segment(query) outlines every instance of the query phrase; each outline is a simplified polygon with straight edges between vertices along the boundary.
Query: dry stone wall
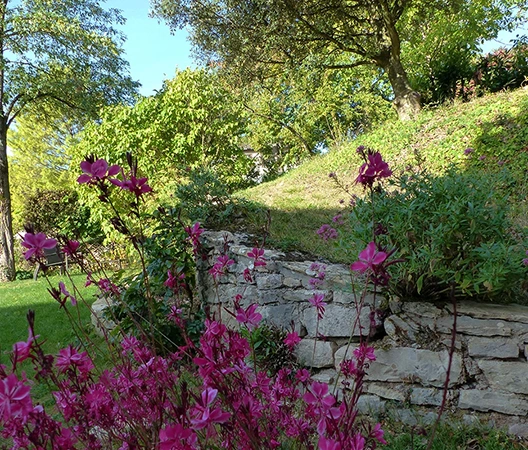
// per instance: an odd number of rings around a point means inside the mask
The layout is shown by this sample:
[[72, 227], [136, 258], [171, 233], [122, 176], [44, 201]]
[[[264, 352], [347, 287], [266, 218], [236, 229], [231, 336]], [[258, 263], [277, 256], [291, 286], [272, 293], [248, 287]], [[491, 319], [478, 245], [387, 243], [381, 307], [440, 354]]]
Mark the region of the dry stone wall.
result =
[[[266, 266], [252, 268], [252, 260], [246, 256], [252, 247], [247, 237], [224, 232], [205, 232], [202, 241], [207, 258], [198, 262], [197, 281], [201, 297], [213, 307], [230, 305], [237, 294], [243, 295], [242, 305], [257, 303], [264, 320], [287, 330], [295, 329], [303, 339], [296, 350], [299, 361], [313, 370], [317, 380], [334, 383], [339, 375], [339, 366], [342, 360], [350, 356], [358, 342], [361, 333], [366, 336], [372, 327], [370, 342], [376, 349], [376, 360], [370, 364], [365, 387], [359, 406], [362, 412], [380, 415], [387, 414], [412, 425], [435, 419], [437, 407], [441, 404], [448, 365], [453, 323], [453, 306], [443, 303], [384, 301], [370, 293], [364, 300], [364, 306], [358, 318], [355, 296], [352, 292], [350, 271], [345, 265], [326, 264], [324, 282], [314, 287], [311, 281], [315, 274], [311, 261], [299, 254], [289, 255], [273, 250], [265, 250]], [[528, 437], [528, 307], [517, 305], [501, 305], [466, 302], [457, 304], [457, 332], [447, 395], [447, 412], [467, 422], [478, 421], [507, 428], [513, 434]], [[215, 285], [208, 271], [219, 255], [227, 253], [235, 262]], [[309, 302], [314, 293], [323, 294], [327, 304], [324, 317], [317, 326], [317, 312]], [[242, 272], [248, 267], [255, 270], [254, 280], [247, 283]], [[385, 308], [381, 314], [378, 308], [382, 303]]]

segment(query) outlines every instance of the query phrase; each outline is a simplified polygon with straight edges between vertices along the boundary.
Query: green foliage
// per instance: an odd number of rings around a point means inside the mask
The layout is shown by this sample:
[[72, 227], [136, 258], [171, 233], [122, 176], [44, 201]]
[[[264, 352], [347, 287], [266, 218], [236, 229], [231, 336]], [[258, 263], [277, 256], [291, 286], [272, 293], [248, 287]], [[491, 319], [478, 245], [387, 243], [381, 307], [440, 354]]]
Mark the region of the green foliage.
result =
[[239, 140], [245, 129], [240, 107], [229, 93], [218, 84], [214, 73], [203, 70], [188, 70], [177, 72], [174, 79], [165, 82], [163, 87], [156, 95], [139, 100], [134, 106], [117, 106], [103, 110], [101, 122], [87, 127], [82, 133], [78, 144], [69, 149], [73, 157], [73, 166], [77, 167], [87, 154], [92, 154], [125, 167], [127, 151], [133, 153], [144, 176], [148, 177], [153, 186], [158, 186], [156, 194], [161, 203], [168, 201], [176, 186], [186, 178], [187, 170], [199, 167], [209, 167], [215, 170], [221, 180], [230, 185], [237, 185], [246, 182], [246, 176], [251, 166], [251, 161], [243, 155]]
[[199, 222], [207, 228], [222, 229], [250, 228], [259, 224], [263, 225], [263, 209], [241, 197], [235, 197], [231, 195], [232, 189], [220, 180], [214, 172], [208, 169], [198, 168], [189, 172], [189, 181], [178, 186], [175, 195], [179, 202], [177, 207], [181, 210], [183, 217], [191, 222]]
[[57, 189], [55, 190], [38, 190], [32, 195], [28, 197], [24, 205], [21, 217], [23, 224], [31, 224], [37, 232], [43, 232], [50, 236], [64, 236], [70, 239], [79, 239], [93, 241], [102, 241], [102, 231], [99, 223], [92, 220], [89, 208], [79, 205], [77, 192], [63, 189]]
[[372, 239], [372, 219], [379, 233], [376, 239], [387, 250], [396, 249], [395, 257], [404, 261], [391, 267], [392, 278], [389, 291], [405, 299], [421, 296], [430, 300], [448, 298], [452, 283], [459, 298], [464, 296], [505, 301], [520, 293], [520, 287], [526, 279], [526, 267], [522, 263], [528, 244], [518, 229], [514, 239], [514, 227], [508, 217], [509, 199], [506, 193], [511, 190], [512, 177], [506, 169], [499, 174], [490, 174], [473, 171], [462, 173], [451, 167], [444, 175], [438, 176], [421, 173], [401, 176], [391, 183], [391, 189], [373, 193], [372, 197], [358, 199], [350, 218], [350, 236], [347, 232], [339, 242], [345, 248], [353, 247], [356, 254]]
[[264, 323], [251, 331], [245, 328], [241, 329], [241, 333], [248, 341], [255, 356], [255, 362], [259, 369], [267, 372], [269, 376], [274, 376], [281, 368], [288, 367], [295, 367], [298, 365], [294, 354], [283, 341], [287, 336], [287, 332], [276, 326]]
[[244, 140], [246, 145], [259, 153], [266, 171], [265, 178], [270, 179], [290, 167], [298, 165], [300, 161], [342, 142], [350, 136], [370, 128], [393, 114], [389, 98], [391, 94], [389, 84], [379, 71], [371, 68], [363, 67], [341, 71], [326, 71], [306, 61], [304, 64], [286, 71], [279, 76], [253, 83], [240, 89], [238, 95], [242, 97], [248, 114], [248, 132]]
[[[183, 310], [181, 316], [190, 338], [198, 340], [203, 324], [203, 312], [198, 304], [194, 303], [194, 257], [185, 244], [186, 235], [182, 225], [172, 211], [161, 209], [154, 213], [152, 218], [155, 222], [152, 234], [143, 241], [142, 248], [144, 249], [145, 271], [126, 278], [122, 283], [125, 288], [120, 298], [107, 314], [108, 318], [118, 319], [120, 330], [138, 336], [142, 330], [147, 330], [150, 334], [147, 338], [153, 341], [159, 351], [175, 350], [176, 346], [184, 344], [181, 328], [168, 318], [172, 306], [176, 305]], [[185, 286], [176, 293], [164, 285], [169, 271], [176, 275], [183, 275]], [[148, 283], [145, 282], [145, 274], [148, 278]]]

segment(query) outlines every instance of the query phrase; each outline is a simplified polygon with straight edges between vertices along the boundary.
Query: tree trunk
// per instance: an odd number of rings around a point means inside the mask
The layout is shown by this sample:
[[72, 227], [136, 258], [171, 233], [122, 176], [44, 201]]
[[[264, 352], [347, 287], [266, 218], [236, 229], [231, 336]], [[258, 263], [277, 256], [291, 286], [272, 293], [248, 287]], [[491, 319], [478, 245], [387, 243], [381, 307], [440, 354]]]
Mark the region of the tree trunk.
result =
[[381, 59], [378, 64], [386, 71], [394, 93], [394, 99], [393, 103], [399, 118], [402, 121], [414, 120], [421, 110], [420, 94], [412, 89], [408, 80], [407, 74], [401, 62], [399, 55], [395, 55], [389, 51], [385, 58]]
[[13, 281], [15, 278], [15, 264], [12, 222], [11, 199], [9, 185], [9, 177], [7, 155], [7, 126], [4, 118], [0, 118], [0, 242], [1, 246], [0, 251], [0, 281]]

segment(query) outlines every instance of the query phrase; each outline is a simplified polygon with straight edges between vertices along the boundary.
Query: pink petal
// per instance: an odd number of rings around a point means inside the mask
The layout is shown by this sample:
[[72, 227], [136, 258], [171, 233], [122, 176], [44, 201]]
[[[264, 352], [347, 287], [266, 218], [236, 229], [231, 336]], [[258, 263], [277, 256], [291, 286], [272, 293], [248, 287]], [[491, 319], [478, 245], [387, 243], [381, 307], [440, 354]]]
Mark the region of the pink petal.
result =
[[88, 182], [93, 178], [90, 175], [84, 174], [80, 176], [79, 176], [77, 180], [77, 181], [79, 184], [83, 184]]
[[121, 167], [118, 165], [113, 165], [108, 168], [108, 176], [113, 176], [117, 174], [121, 171]]
[[363, 273], [368, 269], [368, 265], [365, 263], [360, 261], [356, 261], [350, 266], [351, 270], [361, 272], [359, 273]]
[[384, 252], [378, 252], [374, 257], [372, 260], [372, 264], [374, 265], [378, 265], [385, 261], [387, 257], [387, 254]]
[[83, 161], [80, 163], [80, 167], [83, 171], [84, 172], [88, 174], [92, 174], [92, 165], [90, 162], [86, 161]]

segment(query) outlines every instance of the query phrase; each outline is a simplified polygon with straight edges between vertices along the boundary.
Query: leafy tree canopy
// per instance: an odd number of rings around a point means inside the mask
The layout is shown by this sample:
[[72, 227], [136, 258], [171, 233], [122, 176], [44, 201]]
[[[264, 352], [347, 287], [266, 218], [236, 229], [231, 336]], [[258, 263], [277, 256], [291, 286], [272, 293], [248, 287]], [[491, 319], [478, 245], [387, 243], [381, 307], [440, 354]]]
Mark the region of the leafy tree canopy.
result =
[[29, 106], [52, 105], [56, 112], [62, 111], [65, 115], [72, 110], [89, 117], [96, 117], [98, 109], [103, 105], [119, 102], [132, 102], [138, 85], [128, 76], [128, 64], [121, 56], [124, 37], [114, 26], [125, 21], [116, 9], [105, 10], [97, 0], [25, 0], [15, 1], [3, 0], [0, 4], [0, 220], [0, 241], [2, 252], [0, 256], [0, 280], [13, 279], [15, 272], [14, 264], [11, 204], [7, 156], [7, 133], [16, 118]]
[[[297, 67], [309, 58], [316, 57], [318, 66], [328, 68], [349, 68], [361, 65], [375, 65], [386, 72], [392, 86], [396, 108], [401, 119], [410, 119], [420, 110], [419, 97], [408, 80], [406, 69], [402, 63], [402, 45], [409, 41], [411, 35], [417, 43], [435, 27], [437, 15], [447, 12], [454, 18], [457, 31], [480, 24], [472, 40], [495, 36], [499, 29], [512, 26], [516, 19], [516, 13], [525, 6], [526, 0], [435, 0], [427, 2], [420, 0], [367, 0], [357, 1], [331, 0], [323, 2], [316, 0], [252, 0], [243, 2], [234, 0], [206, 0], [198, 2], [187, 0], [153, 0], [155, 15], [166, 20], [173, 29], [190, 26], [192, 42], [199, 57], [206, 62], [218, 64], [228, 69], [240, 72], [252, 79], [259, 79], [283, 72], [285, 67]], [[453, 32], [444, 26], [444, 32]], [[421, 25], [415, 29], [416, 21]], [[413, 62], [406, 61], [407, 67]], [[468, 19], [466, 13], [473, 14]]]

